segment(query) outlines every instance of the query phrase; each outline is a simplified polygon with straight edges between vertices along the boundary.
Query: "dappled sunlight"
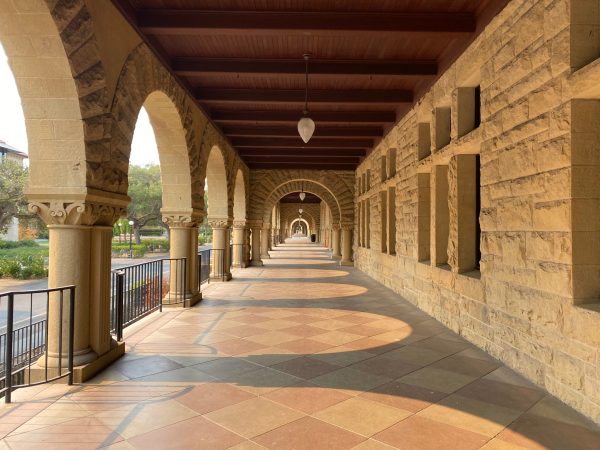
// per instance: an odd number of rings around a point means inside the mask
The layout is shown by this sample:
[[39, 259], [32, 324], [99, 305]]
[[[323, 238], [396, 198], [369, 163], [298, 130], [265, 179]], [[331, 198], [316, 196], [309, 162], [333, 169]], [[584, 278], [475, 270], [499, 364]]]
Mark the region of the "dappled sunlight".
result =
[[301, 259], [279, 258], [274, 258], [270, 260], [266, 259], [262, 261], [265, 266], [274, 265], [322, 265], [339, 264], [338, 260], [312, 259]]
[[[295, 268], [293, 269], [263, 269], [260, 273], [260, 278], [264, 280], [267, 279], [290, 279], [329, 278], [347, 276], [350, 274], [346, 271], [336, 270], [328, 270]], [[240, 271], [237, 279], [245, 279], [244, 272]]]

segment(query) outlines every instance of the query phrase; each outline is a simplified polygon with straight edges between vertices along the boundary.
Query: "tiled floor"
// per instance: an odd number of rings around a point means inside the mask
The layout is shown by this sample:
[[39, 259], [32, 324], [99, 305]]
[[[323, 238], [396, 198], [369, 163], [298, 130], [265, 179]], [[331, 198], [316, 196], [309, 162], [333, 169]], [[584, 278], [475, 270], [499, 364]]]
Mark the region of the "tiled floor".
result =
[[309, 245], [288, 244], [277, 248], [263, 268], [250, 268], [237, 271], [233, 282], [212, 284], [205, 290], [203, 302], [193, 309], [159, 313], [127, 330], [128, 354], [95, 379], [81, 386], [48, 385], [15, 391], [15, 404], [0, 410], [0, 448], [55, 448], [264, 449], [459, 449], [600, 449], [600, 429], [490, 358], [387, 289], [352, 268], [340, 268], [323, 249]]

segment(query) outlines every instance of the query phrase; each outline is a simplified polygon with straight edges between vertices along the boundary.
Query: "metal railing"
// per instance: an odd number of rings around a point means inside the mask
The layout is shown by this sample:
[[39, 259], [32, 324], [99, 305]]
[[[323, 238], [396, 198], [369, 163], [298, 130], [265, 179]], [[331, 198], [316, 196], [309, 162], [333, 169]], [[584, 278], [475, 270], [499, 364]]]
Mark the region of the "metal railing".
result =
[[[11, 403], [11, 393], [17, 388], [51, 382], [68, 376], [68, 384], [73, 384], [74, 322], [75, 314], [75, 285], [57, 288], [0, 293], [0, 312], [7, 312], [0, 320], [0, 396], [4, 395], [6, 403]], [[49, 344], [49, 328], [52, 328], [53, 341]], [[32, 366], [37, 362], [42, 363], [32, 371]], [[49, 353], [52, 353], [52, 363], [49, 365]]]
[[211, 249], [201, 250], [203, 251], [198, 252], [197, 259], [197, 289], [200, 290], [202, 285], [210, 282], [211, 266]]
[[226, 277], [227, 273], [226, 266], [226, 252], [230, 252], [229, 248], [225, 249], [214, 249], [214, 248], [210, 250], [211, 267], [210, 278], [215, 279], [220, 279], [224, 281]]
[[111, 332], [115, 334], [118, 341], [122, 340], [123, 334], [123, 329], [156, 310], [162, 311], [163, 303], [174, 304], [184, 303], [187, 283], [187, 258], [165, 258], [120, 268], [112, 271], [111, 308]]

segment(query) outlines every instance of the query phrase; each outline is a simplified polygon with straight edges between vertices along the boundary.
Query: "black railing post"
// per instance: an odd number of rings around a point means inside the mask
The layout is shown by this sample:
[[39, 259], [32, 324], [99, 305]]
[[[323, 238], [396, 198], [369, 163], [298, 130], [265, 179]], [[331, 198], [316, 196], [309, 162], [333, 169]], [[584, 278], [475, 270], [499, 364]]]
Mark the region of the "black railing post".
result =
[[159, 281], [159, 309], [161, 313], [163, 309], [163, 286], [164, 266], [164, 259], [160, 259], [160, 263], [159, 268], [160, 272]]
[[181, 301], [185, 304], [185, 300], [187, 291], [187, 258], [183, 258], [183, 280], [182, 293], [182, 297]]
[[74, 379], [74, 343], [75, 321], [75, 288], [74, 286], [69, 289], [70, 290], [69, 305], [69, 342], [68, 365], [68, 369], [69, 373], [68, 380], [68, 384], [72, 386]]
[[11, 403], [12, 380], [13, 358], [13, 331], [14, 309], [14, 293], [8, 293], [7, 314], [7, 331], [6, 338], [5, 361], [5, 386], [6, 390], [5, 395], [5, 403]]
[[117, 341], [122, 341], [123, 335], [123, 321], [124, 293], [124, 285], [125, 271], [117, 271], [116, 274], [116, 324], [115, 329], [117, 337]]

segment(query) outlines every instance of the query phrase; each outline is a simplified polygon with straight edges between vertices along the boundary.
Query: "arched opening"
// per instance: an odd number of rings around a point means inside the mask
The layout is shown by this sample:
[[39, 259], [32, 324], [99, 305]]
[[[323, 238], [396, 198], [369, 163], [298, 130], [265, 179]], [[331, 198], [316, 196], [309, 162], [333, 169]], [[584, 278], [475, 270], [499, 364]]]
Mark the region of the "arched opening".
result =
[[230, 263], [231, 259], [230, 254], [230, 229], [229, 198], [225, 160], [221, 149], [215, 144], [211, 149], [209, 153], [206, 170], [206, 189], [207, 215], [208, 223], [212, 231], [211, 254], [211, 272], [210, 277], [215, 280], [231, 280]]
[[311, 233], [311, 229], [309, 224], [307, 220], [303, 218], [294, 218], [291, 223], [290, 228], [291, 238], [305, 238], [309, 237]]

